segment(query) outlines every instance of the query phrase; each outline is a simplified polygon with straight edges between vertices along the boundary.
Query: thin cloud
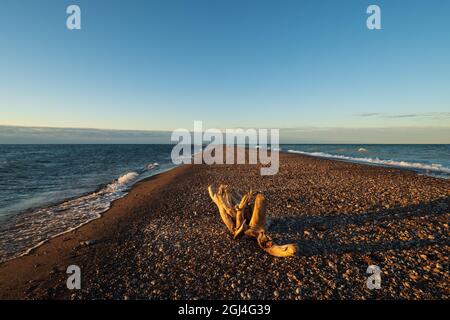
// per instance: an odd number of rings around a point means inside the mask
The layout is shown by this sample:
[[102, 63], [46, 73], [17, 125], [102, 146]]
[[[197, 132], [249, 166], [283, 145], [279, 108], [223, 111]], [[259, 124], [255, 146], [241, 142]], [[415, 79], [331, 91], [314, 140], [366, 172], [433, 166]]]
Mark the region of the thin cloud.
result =
[[[280, 143], [420, 143], [424, 144], [431, 143], [437, 143], [450, 144], [450, 127], [410, 127], [356, 128], [334, 127], [291, 127], [287, 128], [280, 128]], [[0, 125], [0, 144], [81, 144], [85, 143], [94, 144], [172, 144], [170, 131], [145, 131], [90, 129], [26, 127], [4, 126]]]
[[450, 118], [450, 112], [440, 112], [418, 113], [401, 113], [397, 114], [381, 113], [373, 113], [366, 112], [362, 113], [358, 113], [352, 115], [360, 117], [372, 117], [389, 119], [402, 118], [422, 118], [435, 119]]
[[306, 129], [301, 132], [297, 129], [292, 128], [288, 129], [280, 129], [280, 143], [340, 143], [357, 144], [366, 143], [381, 144], [385, 143], [404, 144], [450, 144], [450, 127], [391, 127], [369, 128], [310, 128]]
[[391, 114], [393, 115], [389, 114], [388, 115], [384, 115], [381, 117], [386, 118], [416, 118], [426, 116], [423, 114]]
[[170, 143], [170, 132], [162, 131], [145, 131], [123, 130], [91, 129], [67, 128], [26, 127], [12, 126], [4, 126], [0, 125], [0, 143], [142, 143], [149, 144]]
[[354, 114], [354, 116], [363, 117], [375, 117], [384, 115], [384, 113], [376, 113], [364, 112], [362, 113], [358, 113]]

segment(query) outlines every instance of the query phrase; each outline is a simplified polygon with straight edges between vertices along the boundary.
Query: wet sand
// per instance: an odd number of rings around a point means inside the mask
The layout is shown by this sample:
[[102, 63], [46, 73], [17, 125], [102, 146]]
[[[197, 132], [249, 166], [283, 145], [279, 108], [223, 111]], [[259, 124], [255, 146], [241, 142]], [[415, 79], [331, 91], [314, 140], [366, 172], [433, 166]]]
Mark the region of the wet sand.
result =
[[[103, 217], [76, 230], [53, 239], [25, 256], [0, 264], [0, 298], [7, 299], [296, 299], [449, 299], [449, 255], [450, 181], [419, 175], [411, 171], [342, 162], [299, 155], [280, 153], [280, 172], [274, 176], [261, 176], [256, 165], [211, 166], [201, 165], [186, 165], [137, 183], [126, 197], [116, 201]], [[289, 258], [275, 258], [260, 250], [253, 238], [234, 240], [221, 221], [216, 208], [208, 196], [207, 185], [225, 183], [241, 191], [252, 188], [265, 194], [272, 223], [268, 233], [279, 243], [296, 242], [299, 246], [299, 255]], [[79, 265], [82, 275], [82, 289], [70, 291], [66, 286], [68, 265]], [[378, 265], [382, 272], [381, 290], [369, 290], [366, 285], [368, 265]]]

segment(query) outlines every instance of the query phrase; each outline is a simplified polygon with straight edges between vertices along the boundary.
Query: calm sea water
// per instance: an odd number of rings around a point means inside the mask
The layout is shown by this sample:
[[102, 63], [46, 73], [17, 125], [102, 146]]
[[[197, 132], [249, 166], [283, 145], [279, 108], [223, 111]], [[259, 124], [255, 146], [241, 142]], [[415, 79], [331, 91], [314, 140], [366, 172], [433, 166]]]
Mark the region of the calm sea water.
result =
[[[108, 209], [113, 201], [123, 197], [134, 183], [144, 178], [174, 167], [170, 158], [172, 145], [0, 145], [0, 262], [17, 256], [53, 237], [97, 218]], [[450, 177], [450, 145], [282, 145], [280, 150], [285, 151], [335, 159], [380, 165], [400, 167], [443, 178]]]

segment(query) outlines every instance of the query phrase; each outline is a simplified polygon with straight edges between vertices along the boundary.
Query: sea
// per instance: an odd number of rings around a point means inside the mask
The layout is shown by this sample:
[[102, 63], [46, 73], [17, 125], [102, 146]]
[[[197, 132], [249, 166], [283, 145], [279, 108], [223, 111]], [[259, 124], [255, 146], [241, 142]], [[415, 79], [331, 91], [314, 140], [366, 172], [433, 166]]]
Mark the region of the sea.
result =
[[[172, 169], [176, 166], [171, 160], [172, 145], [42, 145], [0, 145], [0, 262], [25, 254], [54, 237], [69, 231], [100, 217], [108, 210], [114, 201], [125, 196], [135, 183], [153, 175]], [[336, 145], [314, 144], [290, 144], [280, 146], [281, 151], [331, 159], [413, 170], [420, 174], [429, 175], [442, 179], [450, 179], [450, 145]]]

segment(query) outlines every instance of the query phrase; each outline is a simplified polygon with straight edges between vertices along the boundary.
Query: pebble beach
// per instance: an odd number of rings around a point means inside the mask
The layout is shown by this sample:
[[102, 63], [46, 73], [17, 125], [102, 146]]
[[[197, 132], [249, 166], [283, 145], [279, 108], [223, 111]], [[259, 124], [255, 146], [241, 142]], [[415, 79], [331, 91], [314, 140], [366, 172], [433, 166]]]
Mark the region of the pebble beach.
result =
[[[450, 180], [435, 178], [405, 170], [325, 159], [296, 154], [280, 153], [280, 172], [273, 176], [260, 176], [259, 165], [184, 165], [140, 182], [124, 197], [114, 202], [111, 208], [99, 219], [53, 239], [24, 256], [0, 264], [0, 298], [39, 299], [276, 299], [291, 300], [330, 299], [448, 299], [450, 278], [448, 261], [450, 249], [449, 223], [450, 219]], [[220, 219], [217, 209], [209, 197], [207, 187], [212, 184], [225, 184], [242, 193], [250, 189], [265, 193], [270, 224], [267, 233], [279, 244], [296, 243], [299, 249], [296, 257], [276, 258], [262, 251], [253, 238], [234, 239]], [[68, 291], [66, 268], [70, 265], [79, 265], [82, 275], [82, 289]], [[381, 271], [381, 288], [373, 290], [367, 288], [367, 267], [377, 265]]]

